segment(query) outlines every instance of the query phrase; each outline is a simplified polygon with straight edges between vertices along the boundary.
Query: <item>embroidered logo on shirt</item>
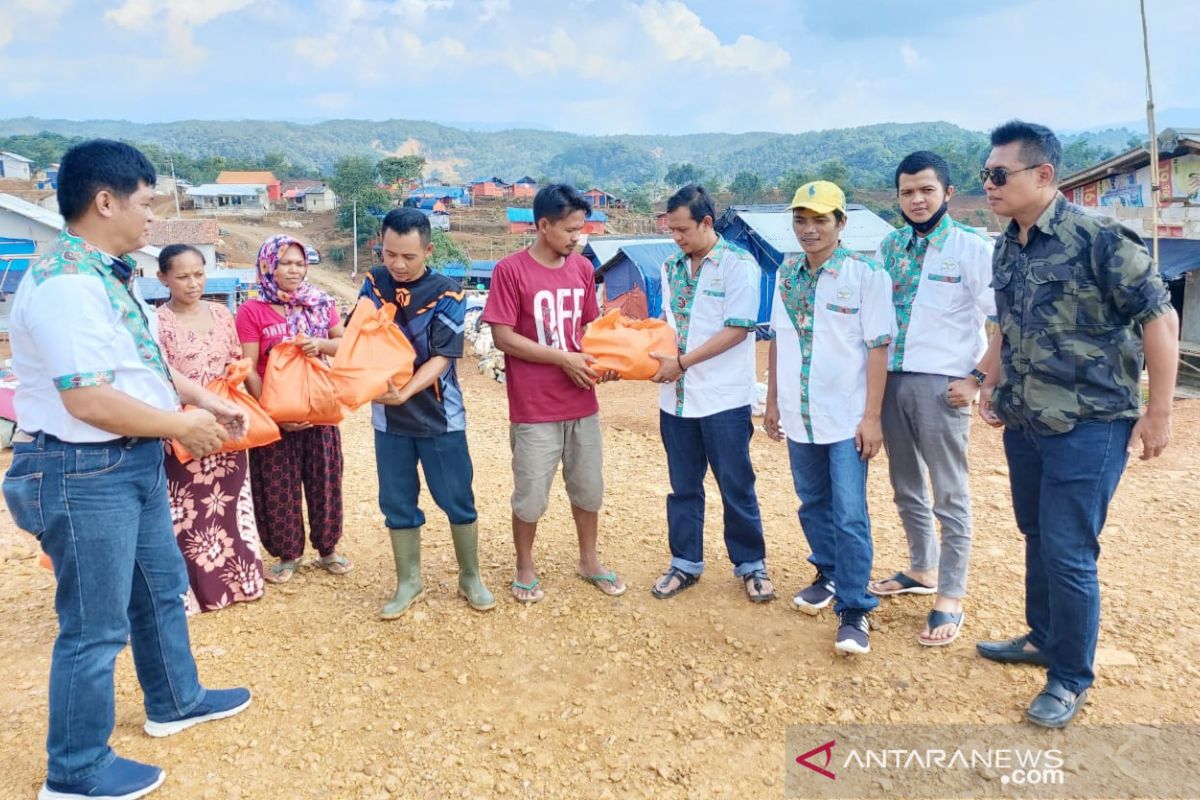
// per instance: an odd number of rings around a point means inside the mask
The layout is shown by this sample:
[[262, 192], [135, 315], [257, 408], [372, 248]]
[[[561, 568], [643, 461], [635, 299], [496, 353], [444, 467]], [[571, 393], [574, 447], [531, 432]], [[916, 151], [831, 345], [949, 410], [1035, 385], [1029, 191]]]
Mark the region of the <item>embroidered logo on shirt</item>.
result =
[[838, 300], [842, 301], [846, 301], [851, 299], [852, 295], [852, 290], [848, 287], [842, 287], [837, 291], [837, 296]]

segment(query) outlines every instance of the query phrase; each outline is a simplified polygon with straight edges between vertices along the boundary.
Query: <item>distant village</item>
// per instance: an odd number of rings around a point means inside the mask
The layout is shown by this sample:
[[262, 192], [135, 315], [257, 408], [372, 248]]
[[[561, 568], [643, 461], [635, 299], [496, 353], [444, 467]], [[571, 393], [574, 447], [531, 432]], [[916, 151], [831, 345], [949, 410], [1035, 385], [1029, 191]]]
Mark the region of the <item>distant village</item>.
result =
[[[1159, 137], [1160, 163], [1153, 175], [1148, 149], [1141, 145], [1065, 177], [1059, 186], [1070, 201], [1119, 219], [1148, 241], [1158, 233], [1158, 265], [1181, 315], [1184, 358], [1200, 363], [1200, 130], [1167, 129]], [[305, 216], [331, 218], [343, 202], [322, 179], [279, 179], [270, 171], [223, 171], [212, 184], [195, 185], [160, 174], [156, 191], [173, 202], [153, 227], [148, 246], [134, 255], [141, 268], [144, 294], [152, 303], [166, 298], [154, 275], [158, 249], [173, 242], [192, 244], [201, 250], [211, 267], [207, 293], [233, 305], [253, 290], [256, 279], [251, 263], [231, 264], [221, 251], [223, 221], [282, 215], [278, 225], [301, 228]], [[624, 198], [593, 185], [583, 192], [594, 208], [586, 223], [584, 254], [594, 265], [606, 307], [617, 307], [631, 315], [657, 315], [661, 263], [676, 250], [667, 232], [664, 210], [636, 220]], [[484, 233], [515, 248], [536, 229], [530, 204], [539, 181], [527, 175], [511, 181], [492, 175], [454, 186], [410, 181], [391, 187], [400, 204], [422, 210], [435, 230], [461, 237]], [[55, 198], [57, 164], [35, 169], [32, 160], [17, 153], [0, 151], [0, 334], [5, 324], [6, 303], [30, 262], [63, 227]], [[798, 247], [785, 205], [731, 205], [720, 212], [716, 230], [752, 253], [763, 270], [761, 321], [768, 319], [776, 269]], [[871, 256], [893, 226], [865, 206], [851, 204], [843, 240], [849, 249]], [[495, 260], [471, 259], [439, 267], [472, 290], [487, 291]], [[1150, 194], [1155, 183], [1161, 188], [1158, 228], [1154, 229], [1150, 211]], [[362, 219], [384, 213], [387, 209], [358, 209]], [[321, 252], [310, 246], [310, 263], [320, 262]], [[480, 207], [495, 212], [481, 217]], [[998, 230], [980, 230], [994, 237]]]

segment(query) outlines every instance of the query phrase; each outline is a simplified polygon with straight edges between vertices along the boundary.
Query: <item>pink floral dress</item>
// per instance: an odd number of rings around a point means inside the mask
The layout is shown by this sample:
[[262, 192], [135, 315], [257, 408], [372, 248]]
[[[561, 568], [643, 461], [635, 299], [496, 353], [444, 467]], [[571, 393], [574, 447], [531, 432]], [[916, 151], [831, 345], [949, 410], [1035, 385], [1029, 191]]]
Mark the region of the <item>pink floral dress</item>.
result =
[[[255, 600], [263, 594], [264, 583], [259, 537], [255, 521], [246, 452], [220, 453], [181, 464], [172, 452], [168, 442], [165, 463], [170, 503], [177, 541], [185, 559], [191, 587], [185, 602], [189, 614], [218, 609], [239, 601]], [[170, 365], [203, 386], [224, 373], [226, 365], [242, 356], [232, 314], [223, 305], [204, 303], [213, 314], [213, 327], [205, 334], [197, 334], [182, 324], [167, 306], [157, 309], [160, 343]]]

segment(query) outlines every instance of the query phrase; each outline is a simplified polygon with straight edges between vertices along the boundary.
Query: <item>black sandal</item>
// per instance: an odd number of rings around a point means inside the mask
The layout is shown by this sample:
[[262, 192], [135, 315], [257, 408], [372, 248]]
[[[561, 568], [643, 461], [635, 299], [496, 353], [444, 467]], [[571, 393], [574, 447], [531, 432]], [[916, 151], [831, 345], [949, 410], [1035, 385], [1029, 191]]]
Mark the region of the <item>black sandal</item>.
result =
[[[741, 577], [749, 599], [753, 602], [760, 603], [768, 602], [774, 600], [776, 597], [773, 587], [769, 593], [761, 594], [763, 580], [769, 581], [770, 579], [765, 569], [759, 569], [747, 573]], [[751, 592], [750, 586], [752, 580], [754, 592]]]
[[[669, 599], [699, 582], [700, 576], [687, 573], [672, 565], [651, 587], [651, 594], [658, 599]], [[659, 584], [669, 582], [671, 578], [676, 578], [679, 582], [675, 588], [666, 592], [659, 591]]]

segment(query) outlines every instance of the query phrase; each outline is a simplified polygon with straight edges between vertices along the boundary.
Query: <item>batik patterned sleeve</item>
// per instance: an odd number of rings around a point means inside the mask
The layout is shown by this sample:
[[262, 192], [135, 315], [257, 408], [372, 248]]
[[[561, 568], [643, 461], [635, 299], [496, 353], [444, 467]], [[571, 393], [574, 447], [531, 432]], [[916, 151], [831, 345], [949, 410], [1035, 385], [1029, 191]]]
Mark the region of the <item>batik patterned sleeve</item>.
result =
[[[116, 356], [114, 341], [120, 326], [100, 280], [91, 276], [75, 275], [59, 275], [31, 288], [34, 294], [28, 309], [31, 332], [56, 388], [60, 391], [112, 384], [115, 380]], [[62, 308], [72, 308], [71, 320], [63, 321]]]
[[892, 301], [892, 282], [887, 271], [875, 262], [870, 262], [863, 275], [861, 287], [861, 322], [865, 346], [872, 349], [890, 344], [896, 329], [895, 313]]
[[724, 326], [753, 329], [757, 323], [760, 301], [761, 271], [756, 262], [748, 257], [732, 262], [732, 267], [725, 277]]

